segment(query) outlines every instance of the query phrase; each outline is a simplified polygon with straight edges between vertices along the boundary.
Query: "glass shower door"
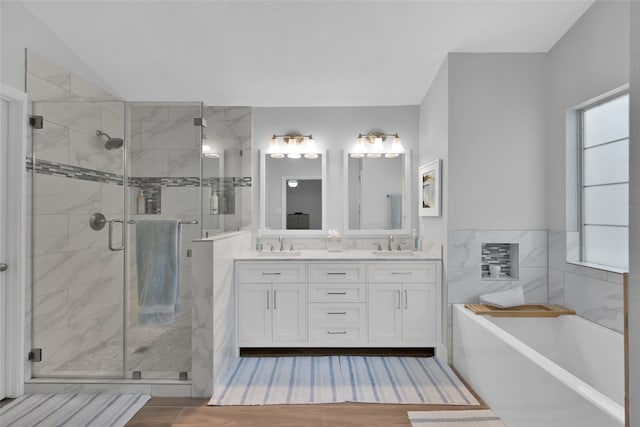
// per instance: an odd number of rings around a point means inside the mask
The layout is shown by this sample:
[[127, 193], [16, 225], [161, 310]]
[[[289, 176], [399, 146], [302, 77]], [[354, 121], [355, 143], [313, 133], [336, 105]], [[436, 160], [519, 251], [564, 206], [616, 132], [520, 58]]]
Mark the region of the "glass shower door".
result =
[[[124, 315], [123, 292], [124, 262], [123, 238], [124, 192], [124, 101], [39, 101], [32, 103], [33, 114], [43, 116], [43, 127], [32, 131], [32, 150], [28, 167], [31, 171], [31, 243], [32, 285], [30, 298], [32, 313], [32, 345], [36, 359], [32, 365], [32, 377], [97, 377], [122, 378], [124, 370], [123, 355]], [[41, 361], [37, 361], [37, 349], [41, 349]]]
[[[127, 195], [129, 202], [127, 244], [128, 249], [126, 290], [128, 302], [126, 328], [125, 377], [136, 379], [190, 379], [191, 365], [191, 310], [192, 304], [190, 251], [193, 239], [201, 238], [200, 189], [200, 165], [202, 128], [194, 123], [194, 118], [202, 117], [202, 103], [128, 103], [128, 116], [131, 132], [131, 142], [128, 152], [128, 180]], [[150, 222], [159, 219], [180, 220], [177, 249], [172, 241], [146, 235]], [[157, 281], [151, 281], [149, 273], [150, 265], [154, 265]], [[177, 251], [177, 260], [165, 251]]]

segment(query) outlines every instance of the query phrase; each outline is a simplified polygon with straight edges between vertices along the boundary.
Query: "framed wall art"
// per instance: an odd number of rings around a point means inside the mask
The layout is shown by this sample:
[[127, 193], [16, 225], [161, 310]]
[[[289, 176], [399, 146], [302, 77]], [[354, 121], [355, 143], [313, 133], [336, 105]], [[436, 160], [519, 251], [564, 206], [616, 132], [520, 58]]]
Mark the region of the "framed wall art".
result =
[[419, 167], [419, 216], [432, 216], [437, 217], [441, 216], [441, 190], [442, 186], [441, 169], [441, 159], [436, 159]]

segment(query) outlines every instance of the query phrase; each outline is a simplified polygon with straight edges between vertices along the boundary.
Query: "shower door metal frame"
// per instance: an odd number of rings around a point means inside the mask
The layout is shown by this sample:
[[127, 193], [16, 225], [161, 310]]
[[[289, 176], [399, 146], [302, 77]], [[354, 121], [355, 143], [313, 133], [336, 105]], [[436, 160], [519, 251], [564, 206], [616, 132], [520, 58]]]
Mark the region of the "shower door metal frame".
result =
[[7, 181], [11, 180], [12, 185], [8, 186], [6, 202], [12, 208], [7, 210], [7, 242], [13, 250], [7, 252], [7, 260], [1, 260], [8, 264], [6, 280], [7, 286], [5, 294], [5, 306], [2, 311], [3, 321], [6, 328], [5, 341], [3, 386], [6, 397], [18, 397], [24, 393], [25, 368], [25, 313], [26, 277], [26, 190], [27, 174], [25, 165], [27, 138], [27, 111], [28, 99], [27, 94], [4, 84], [0, 84], [0, 97], [9, 103], [9, 140], [13, 142], [7, 147]]

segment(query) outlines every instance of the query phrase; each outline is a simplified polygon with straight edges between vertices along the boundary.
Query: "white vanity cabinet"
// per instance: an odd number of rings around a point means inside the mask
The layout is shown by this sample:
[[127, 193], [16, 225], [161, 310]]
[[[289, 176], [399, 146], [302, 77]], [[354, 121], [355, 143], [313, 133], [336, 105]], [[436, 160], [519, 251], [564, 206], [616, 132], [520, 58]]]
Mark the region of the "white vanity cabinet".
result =
[[369, 342], [381, 344], [379, 346], [406, 344], [420, 346], [437, 346], [437, 284], [438, 271], [437, 264], [431, 263], [400, 263], [388, 262], [369, 265], [367, 273], [369, 278], [368, 290], [369, 320]]
[[237, 281], [238, 347], [439, 347], [441, 274], [440, 260], [399, 260], [367, 259], [360, 261], [320, 260], [242, 260], [236, 262]]
[[251, 263], [240, 265], [237, 270], [238, 274], [237, 292], [238, 298], [238, 342], [241, 347], [267, 347], [277, 345], [281, 343], [303, 343], [307, 341], [307, 299], [305, 273], [305, 264], [289, 263]]

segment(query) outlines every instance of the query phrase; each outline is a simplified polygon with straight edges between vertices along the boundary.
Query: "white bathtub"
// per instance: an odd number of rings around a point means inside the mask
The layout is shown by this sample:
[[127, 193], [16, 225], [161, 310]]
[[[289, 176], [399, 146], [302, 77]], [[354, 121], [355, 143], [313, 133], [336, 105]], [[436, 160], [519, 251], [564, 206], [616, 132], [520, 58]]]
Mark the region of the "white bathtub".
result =
[[623, 335], [576, 316], [561, 316], [557, 318], [499, 318], [477, 315], [459, 305], [453, 305], [453, 365], [466, 381], [509, 427], [605, 427], [624, 426], [624, 382]]

